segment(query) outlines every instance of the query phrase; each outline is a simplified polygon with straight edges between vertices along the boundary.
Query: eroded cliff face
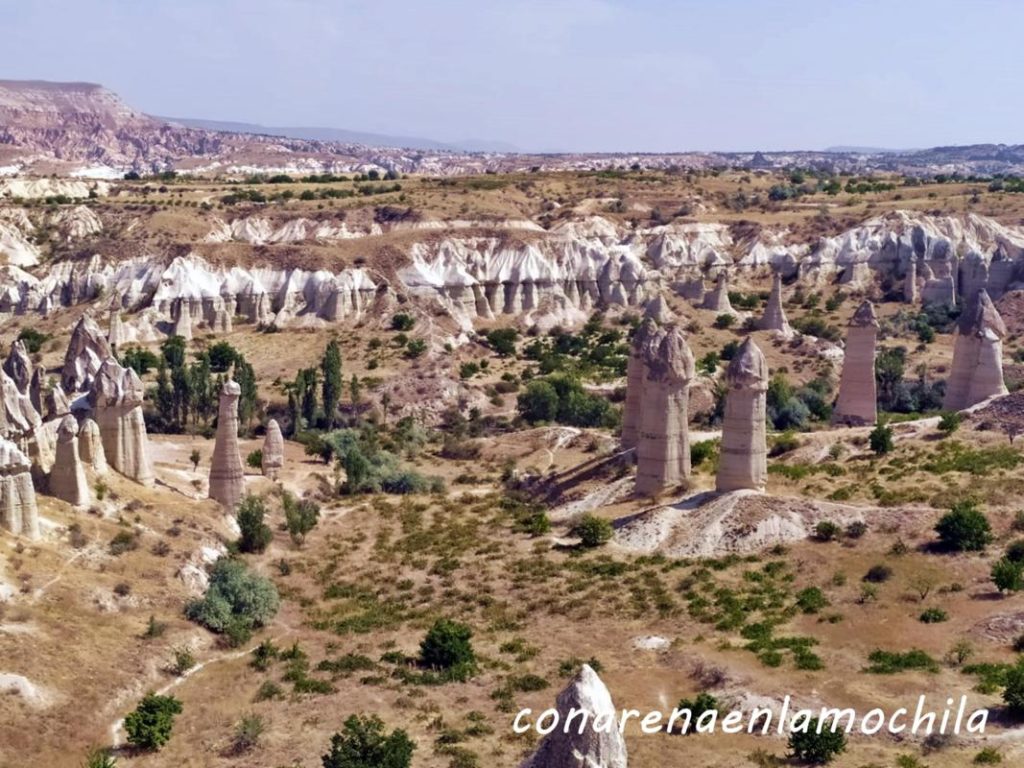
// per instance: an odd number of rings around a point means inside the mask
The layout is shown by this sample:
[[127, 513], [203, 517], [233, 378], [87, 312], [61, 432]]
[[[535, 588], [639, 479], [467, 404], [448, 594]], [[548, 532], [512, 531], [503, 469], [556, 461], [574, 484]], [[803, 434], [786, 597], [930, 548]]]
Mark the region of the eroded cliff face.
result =
[[[236, 321], [281, 327], [359, 322], [380, 315], [401, 298], [410, 298], [431, 314], [449, 315], [463, 331], [493, 318], [542, 328], [580, 325], [596, 308], [642, 308], [652, 299], [671, 290], [699, 304], [715, 293], [711, 285], [742, 284], [745, 278], [767, 279], [766, 270], [810, 286], [835, 282], [861, 288], [871, 285], [926, 303], [950, 303], [983, 289], [994, 299], [1024, 284], [1024, 228], [1003, 225], [980, 216], [934, 217], [895, 211], [838, 234], [813, 243], [794, 242], [785, 229], [765, 229], [744, 237], [723, 224], [694, 222], [634, 228], [597, 216], [566, 220], [547, 230], [532, 221], [405, 221], [386, 223], [264, 215], [206, 218], [207, 234], [191, 247], [168, 249], [141, 240], [141, 255], [118, 257], [105, 253], [109, 229], [130, 240], [136, 222], [110, 224], [85, 205], [30, 217], [23, 208], [0, 206], [0, 248], [8, 262], [0, 268], [0, 314], [45, 314], [59, 307], [93, 302], [110, 315], [117, 343], [151, 340], [184, 328], [227, 332]], [[331, 254], [344, 240], [349, 266], [317, 269], [283, 266], [274, 248]], [[45, 257], [32, 238], [40, 225], [80, 248], [75, 259]], [[202, 254], [217, 249], [250, 249], [214, 260]]]

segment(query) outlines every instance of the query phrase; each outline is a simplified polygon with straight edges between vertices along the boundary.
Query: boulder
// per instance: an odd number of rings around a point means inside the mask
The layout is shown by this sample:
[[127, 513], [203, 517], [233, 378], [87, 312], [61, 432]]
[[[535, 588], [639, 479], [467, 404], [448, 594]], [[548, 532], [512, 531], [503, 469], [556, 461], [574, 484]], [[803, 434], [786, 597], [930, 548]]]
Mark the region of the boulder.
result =
[[238, 402], [241, 391], [239, 384], [229, 378], [224, 384], [220, 395], [217, 431], [209, 478], [209, 497], [229, 509], [235, 509], [244, 494], [244, 470], [239, 450], [238, 433]]
[[153, 485], [154, 475], [149, 455], [146, 429], [142, 409], [144, 386], [134, 370], [120, 365], [113, 359], [108, 359], [99, 367], [89, 394], [89, 400], [100, 434], [105, 458], [116, 471], [143, 485]]
[[643, 349], [643, 377], [642, 414], [637, 443], [637, 463], [636, 490], [638, 494], [652, 496], [685, 480], [690, 474], [690, 455], [688, 435], [688, 391], [690, 382], [694, 376], [694, 359], [680, 327], [673, 325], [648, 340]]
[[71, 394], [90, 389], [96, 375], [104, 362], [113, 357], [109, 342], [91, 315], [84, 314], [74, 328], [66, 354], [61, 377], [61, 384], [65, 392]]
[[569, 685], [557, 696], [555, 708], [559, 715], [557, 726], [543, 739], [535, 753], [521, 764], [520, 768], [627, 768], [627, 751], [625, 742], [619, 728], [619, 717], [607, 687], [590, 666], [584, 664]]
[[768, 366], [763, 354], [749, 335], [728, 365], [725, 378], [727, 387], [716, 488], [720, 493], [742, 489], [764, 491], [767, 477], [766, 412], [766, 396], [769, 380]]
[[277, 420], [271, 419], [267, 425], [265, 437], [262, 448], [262, 469], [263, 475], [272, 479], [277, 479], [278, 474], [284, 463], [284, 439]]
[[65, 501], [74, 506], [85, 507], [91, 503], [91, 495], [83, 464], [79, 452], [79, 426], [75, 417], [69, 414], [61, 420], [57, 430], [56, 451], [55, 460], [49, 478], [49, 490], [50, 494]]
[[4, 438], [0, 438], [0, 527], [16, 535], [23, 535], [31, 539], [39, 539], [40, 531], [35, 492], [32, 480], [30, 460], [14, 443]]
[[875, 353], [878, 324], [871, 301], [864, 301], [852, 316], [848, 329], [843, 366], [840, 381], [839, 392], [832, 418], [834, 424], [863, 425], [874, 424], [877, 418], [877, 400], [875, 370]]

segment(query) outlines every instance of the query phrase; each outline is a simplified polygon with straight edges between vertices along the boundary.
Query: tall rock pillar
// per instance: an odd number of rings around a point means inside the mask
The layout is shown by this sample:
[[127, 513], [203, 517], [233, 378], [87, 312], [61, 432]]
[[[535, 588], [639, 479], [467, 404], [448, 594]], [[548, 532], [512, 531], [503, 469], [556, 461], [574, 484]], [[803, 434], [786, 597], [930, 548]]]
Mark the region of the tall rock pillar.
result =
[[875, 353], [878, 324], [871, 301], [864, 301], [858, 308], [851, 319], [848, 330], [838, 397], [833, 413], [833, 423], [858, 426], [874, 424], [877, 418], [877, 400], [875, 370]]
[[49, 477], [49, 493], [75, 506], [84, 507], [91, 503], [91, 495], [83, 464], [80, 458], [78, 438], [79, 426], [75, 417], [69, 414], [64, 417], [58, 425], [55, 461]]
[[721, 492], [744, 489], [761, 491], [765, 489], [767, 473], [766, 416], [766, 396], [769, 380], [768, 368], [764, 355], [749, 336], [737, 351], [726, 371], [727, 394], [726, 399], [716, 489]]
[[758, 323], [758, 329], [776, 331], [788, 336], [792, 335], [793, 331], [785, 314], [782, 299], [782, 276], [777, 270], [773, 277], [773, 284], [771, 293], [762, 316]]
[[271, 419], [268, 423], [262, 450], [262, 462], [261, 467], [263, 475], [271, 479], [276, 479], [284, 463], [284, 440], [279, 424], [275, 419]]
[[688, 435], [688, 401], [689, 385], [694, 375], [694, 358], [679, 327], [674, 325], [649, 340], [643, 350], [643, 395], [641, 424], [638, 436], [636, 490], [638, 494], [652, 496], [685, 480], [690, 474], [690, 455]]
[[122, 367], [113, 359], [107, 359], [96, 374], [89, 396], [96, 422], [99, 428], [105, 458], [116, 471], [141, 484], [149, 486], [155, 481], [148, 450], [148, 441], [142, 409], [144, 386], [133, 369]]
[[942, 408], [949, 410], [963, 410], [991, 397], [1008, 393], [1003, 377], [1002, 360], [1002, 340], [1007, 334], [1006, 326], [991, 300], [986, 290], [980, 288], [974, 301], [961, 316], [955, 337], [953, 361]]
[[238, 414], [238, 402], [241, 390], [237, 382], [230, 379], [224, 382], [219, 401], [218, 423], [209, 479], [209, 497], [229, 509], [235, 509], [244, 494], [244, 471], [239, 451], [238, 432], [239, 423]]
[[623, 450], [635, 449], [641, 424], [644, 380], [643, 348], [650, 338], [657, 332], [655, 324], [649, 319], [645, 319], [636, 331], [631, 343], [630, 354], [627, 363], [627, 374], [626, 397], [623, 412], [621, 431], [621, 445]]

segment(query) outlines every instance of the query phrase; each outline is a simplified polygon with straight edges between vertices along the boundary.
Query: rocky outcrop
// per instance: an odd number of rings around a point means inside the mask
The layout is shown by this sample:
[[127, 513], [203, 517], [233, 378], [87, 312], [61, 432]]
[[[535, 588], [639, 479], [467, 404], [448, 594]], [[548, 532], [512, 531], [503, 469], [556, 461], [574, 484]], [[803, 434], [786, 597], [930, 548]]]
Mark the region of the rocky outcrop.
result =
[[0, 527], [16, 535], [22, 535], [32, 539], [39, 539], [40, 533], [35, 491], [31, 474], [31, 462], [14, 443], [6, 439], [0, 438]]
[[916, 258], [911, 258], [908, 265], [904, 281], [903, 298], [906, 303], [915, 304], [920, 303], [920, 291], [918, 283], [917, 266]]
[[990, 397], [1008, 393], [1003, 379], [1002, 356], [1002, 339], [1007, 335], [1007, 328], [986, 291], [981, 288], [972, 303], [964, 312], [959, 321], [954, 342], [953, 361], [942, 407], [948, 410], [960, 410], [976, 404]]
[[37, 413], [43, 413], [43, 399], [48, 388], [45, 371], [41, 366], [34, 370], [29, 386], [29, 398], [32, 406]]
[[112, 355], [110, 345], [94, 319], [88, 314], [83, 314], [73, 330], [66, 354], [61, 377], [61, 384], [65, 392], [72, 393], [88, 390], [92, 385], [97, 372]]
[[776, 331], [787, 337], [793, 335], [793, 329], [789, 324], [784, 310], [782, 298], [782, 274], [776, 271], [773, 276], [773, 282], [772, 289], [763, 314], [758, 323], [758, 327], [762, 330]]
[[133, 340], [122, 319], [120, 311], [115, 309], [110, 311], [108, 337], [107, 335], [108, 342], [111, 347], [121, 347]]
[[81, 424], [78, 437], [79, 445], [79, 454], [82, 462], [89, 467], [98, 475], [105, 475], [108, 469], [102, 439], [98, 425], [93, 419], [87, 418]]
[[148, 449], [147, 435], [142, 409], [144, 394], [143, 384], [134, 370], [120, 366], [114, 359], [108, 359], [99, 368], [89, 394], [89, 402], [99, 429], [105, 458], [117, 472], [143, 485], [153, 485], [154, 475]]
[[173, 336], [179, 336], [187, 341], [192, 340], [193, 336], [191, 312], [182, 300], [178, 300], [173, 305], [172, 314], [174, 318], [171, 334]]
[[657, 325], [649, 318], [644, 320], [634, 333], [627, 362], [626, 385], [626, 396], [623, 410], [620, 443], [623, 449], [628, 450], [636, 447], [641, 423], [643, 409], [644, 361], [644, 348], [653, 335], [657, 332]]
[[643, 377], [642, 386], [641, 420], [637, 443], [637, 463], [636, 492], [641, 495], [653, 496], [684, 481], [690, 474], [690, 454], [688, 434], [688, 391], [690, 382], [694, 376], [694, 358], [679, 327], [672, 325], [648, 339], [642, 350]]
[[832, 417], [833, 423], [858, 426], [874, 424], [877, 418], [877, 400], [875, 370], [875, 353], [878, 324], [871, 301], [864, 301], [852, 316], [848, 329], [838, 396]]
[[209, 478], [209, 497], [228, 509], [234, 509], [244, 496], [244, 470], [239, 450], [238, 435], [238, 402], [241, 390], [239, 384], [229, 378], [224, 384], [220, 394], [217, 431]]
[[766, 396], [769, 380], [768, 367], [764, 356], [751, 337], [747, 337], [728, 365], [725, 377], [727, 387], [718, 472], [716, 480], [716, 489], [721, 492], [745, 489], [763, 492], [767, 478], [766, 413]]
[[706, 294], [702, 304], [702, 308], [710, 310], [720, 314], [735, 314], [728, 295], [728, 275], [724, 270], [719, 272], [714, 289]]
[[83, 464], [79, 452], [79, 424], [73, 415], [67, 415], [61, 420], [57, 430], [56, 453], [54, 464], [50, 473], [48, 489], [50, 494], [65, 501], [74, 506], [84, 507], [91, 503], [91, 495]]
[[284, 439], [279, 424], [274, 418], [268, 422], [262, 449], [262, 472], [264, 476], [276, 480], [284, 462]]
[[9, 354], [3, 365], [4, 372], [13, 380], [19, 391], [23, 394], [28, 394], [35, 371], [35, 367], [22, 340], [17, 340], [12, 343]]
[[45, 413], [47, 419], [55, 419], [71, 412], [71, 406], [70, 402], [59, 383], [53, 383], [51, 387], [47, 389], [44, 397]]
[[[545, 737], [534, 754], [521, 764], [520, 768], [627, 768], [627, 751], [625, 742], [618, 726], [618, 713], [607, 688], [594, 670], [585, 663], [569, 685], [557, 696], [555, 709], [559, 716], [555, 729]], [[570, 721], [570, 713], [577, 713]]]

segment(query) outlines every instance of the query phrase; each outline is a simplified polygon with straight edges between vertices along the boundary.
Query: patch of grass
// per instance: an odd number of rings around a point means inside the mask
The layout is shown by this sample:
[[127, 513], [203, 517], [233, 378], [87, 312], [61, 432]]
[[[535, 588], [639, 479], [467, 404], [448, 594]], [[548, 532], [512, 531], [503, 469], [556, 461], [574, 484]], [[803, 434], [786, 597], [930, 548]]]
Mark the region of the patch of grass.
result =
[[877, 649], [870, 654], [868, 658], [870, 665], [864, 671], [873, 674], [895, 674], [902, 671], [922, 670], [931, 673], [936, 673], [940, 670], [938, 662], [922, 650], [916, 649], [905, 652], [893, 652]]

